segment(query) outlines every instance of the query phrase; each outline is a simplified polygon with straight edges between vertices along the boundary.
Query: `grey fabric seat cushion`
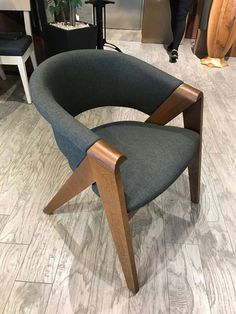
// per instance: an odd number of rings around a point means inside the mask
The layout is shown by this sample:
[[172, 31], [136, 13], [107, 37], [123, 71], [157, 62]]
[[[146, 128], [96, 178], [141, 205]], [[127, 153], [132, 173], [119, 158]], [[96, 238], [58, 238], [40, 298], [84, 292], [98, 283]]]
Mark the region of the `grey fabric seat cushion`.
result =
[[[125, 121], [102, 125], [93, 129], [94, 132], [126, 156], [127, 160], [122, 164], [120, 168], [126, 201], [127, 211], [130, 212], [143, 206], [155, 198], [176, 180], [178, 176], [182, 173], [196, 153], [199, 145], [199, 136], [197, 133], [187, 129], [167, 126], [159, 126], [152, 124], [138, 122]], [[94, 192], [99, 195], [98, 189], [95, 184], [93, 187]]]
[[32, 40], [31, 36], [26, 35], [16, 40], [9, 40], [1, 39], [0, 42], [0, 55], [5, 56], [22, 56], [28, 48], [32, 42]]

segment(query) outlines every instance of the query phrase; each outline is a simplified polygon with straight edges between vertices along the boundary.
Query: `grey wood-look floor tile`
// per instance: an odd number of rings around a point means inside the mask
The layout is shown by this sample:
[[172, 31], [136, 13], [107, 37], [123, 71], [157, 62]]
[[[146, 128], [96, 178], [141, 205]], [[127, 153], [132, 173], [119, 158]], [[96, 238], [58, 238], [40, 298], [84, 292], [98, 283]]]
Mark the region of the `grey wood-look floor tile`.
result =
[[205, 313], [211, 313], [209, 304], [200, 256], [198, 246], [189, 244], [184, 245], [176, 244], [166, 244], [167, 260], [168, 287], [170, 303], [170, 313], [176, 314]]
[[[92, 278], [92, 284], [90, 290], [91, 291], [88, 302], [88, 313], [94, 314], [97, 313], [128, 313], [128, 304], [130, 292], [128, 291], [120, 263], [118, 259], [115, 247], [112, 239], [111, 234], [104, 212], [102, 211], [101, 219], [100, 223], [102, 227], [99, 234], [97, 246], [97, 253], [94, 271], [94, 275]], [[101, 207], [102, 209], [102, 205], [99, 201]]]
[[0, 243], [0, 284], [1, 282], [0, 289], [0, 313], [3, 313], [3, 311], [14, 284], [15, 280], [24, 258], [27, 250], [27, 246], [23, 245], [19, 245], [7, 244]]
[[41, 119], [38, 124], [37, 124], [33, 133], [27, 144], [27, 148], [22, 156], [21, 165], [13, 178], [17, 180], [18, 176], [24, 183], [21, 193], [19, 195], [16, 203], [8, 221], [0, 236], [0, 241], [4, 242], [23, 243], [28, 244], [31, 240], [34, 232], [38, 223], [39, 217], [42, 216], [42, 210], [47, 203], [69, 175], [70, 171], [68, 166], [61, 169], [59, 168], [65, 166], [65, 161], [61, 154], [59, 153], [51, 134], [45, 121]]
[[59, 234], [56, 230], [58, 222], [56, 215], [51, 217], [46, 215], [42, 216], [34, 233], [33, 237], [17, 278], [17, 280], [22, 281], [27, 281], [47, 283], [52, 283], [54, 280], [61, 253], [64, 243], [66, 235], [66, 231]]
[[221, 188], [218, 196], [221, 208], [222, 215], [223, 215], [228, 232], [231, 239], [234, 250], [236, 253], [236, 230], [235, 226], [236, 216], [235, 206], [236, 202], [236, 169], [232, 160], [230, 156], [225, 154], [216, 154], [212, 155], [212, 162], [214, 165], [221, 182]]
[[4, 103], [8, 100], [11, 95], [15, 93], [17, 88], [20, 83], [19, 78], [14, 76], [8, 75], [6, 80], [0, 80], [0, 104]]
[[9, 218], [9, 216], [7, 215], [0, 215], [0, 235], [2, 230], [3, 229], [7, 222]]
[[[101, 249], [98, 244], [100, 236], [100, 231], [103, 226], [102, 219], [101, 203], [97, 201], [97, 197], [90, 191], [81, 197], [77, 198], [75, 202], [64, 208], [66, 213], [69, 209], [69, 215], [72, 219], [65, 223], [58, 224], [56, 229], [59, 234], [64, 230], [68, 231], [65, 240], [65, 245], [63, 248], [56, 275], [46, 312], [47, 314], [56, 313], [88, 313], [93, 310], [95, 300], [91, 300], [92, 287], [93, 277], [102, 276], [95, 271], [97, 260], [99, 261]], [[96, 286], [94, 288], [97, 292], [98, 287]]]
[[227, 232], [220, 232], [216, 229], [212, 229], [206, 230], [205, 235], [203, 232], [199, 239], [199, 243], [202, 265], [204, 272], [208, 297], [212, 314], [232, 314], [236, 313], [236, 285], [235, 281], [236, 275], [236, 258], [232, 248], [229, 236]]
[[49, 296], [51, 288], [50, 284], [33, 283], [19, 282], [15, 282], [12, 291], [5, 308], [4, 314], [44, 314]]
[[22, 106], [13, 112], [11, 116], [7, 117], [5, 122], [0, 127], [1, 136], [0, 141], [0, 191], [1, 195], [0, 202], [0, 214], [11, 214], [12, 211], [18, 199], [24, 185], [25, 181], [23, 176], [20, 172], [22, 156], [27, 145], [25, 145], [29, 136], [35, 127], [35, 125], [40, 118], [39, 114], [34, 110], [27, 106]]
[[169, 313], [168, 285], [167, 281], [165, 248], [164, 239], [164, 222], [160, 208], [153, 203], [151, 203], [143, 208], [135, 215], [131, 224], [134, 248], [137, 268], [140, 287], [139, 291], [135, 296], [131, 296], [129, 302], [129, 313], [135, 314], [138, 313]]
[[[202, 167], [202, 172], [201, 195], [201, 202], [199, 206], [200, 214], [204, 215], [204, 219], [211, 224], [217, 225], [221, 227], [221, 230], [226, 230], [225, 222], [222, 214], [221, 207], [221, 201], [219, 197], [222, 191], [222, 186], [221, 181], [217, 172], [215, 166], [212, 162], [211, 154], [207, 154], [204, 150], [203, 154]], [[203, 219], [203, 217], [200, 218]]]

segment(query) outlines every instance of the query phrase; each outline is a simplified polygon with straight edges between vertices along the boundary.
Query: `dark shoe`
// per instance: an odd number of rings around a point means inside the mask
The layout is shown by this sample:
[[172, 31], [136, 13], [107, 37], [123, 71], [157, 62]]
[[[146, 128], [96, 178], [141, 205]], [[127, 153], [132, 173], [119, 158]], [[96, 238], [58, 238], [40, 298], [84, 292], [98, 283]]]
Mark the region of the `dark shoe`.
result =
[[176, 63], [178, 58], [178, 51], [176, 49], [172, 49], [169, 54], [170, 58], [170, 63]]

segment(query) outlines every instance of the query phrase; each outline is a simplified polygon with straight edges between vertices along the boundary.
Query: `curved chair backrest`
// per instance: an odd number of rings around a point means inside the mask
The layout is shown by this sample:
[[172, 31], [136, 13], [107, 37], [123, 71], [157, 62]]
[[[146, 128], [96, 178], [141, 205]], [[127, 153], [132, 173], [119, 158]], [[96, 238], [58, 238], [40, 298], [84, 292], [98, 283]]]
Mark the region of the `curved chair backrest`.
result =
[[153, 112], [159, 103], [163, 102], [173, 91], [177, 87], [182, 83], [178, 80], [161, 71], [154, 67], [137, 59], [124, 54], [120, 54], [113, 52], [90, 50], [83, 50], [81, 51], [71, 52], [58, 55], [48, 60], [38, 68], [35, 75], [40, 74], [42, 84], [47, 88], [58, 103], [68, 112], [74, 116], [86, 110], [97, 107], [109, 105], [110, 106], [123, 106], [135, 108], [149, 114]]
[[35, 105], [40, 112], [52, 125], [58, 145], [68, 159], [72, 168], [77, 166], [79, 160], [73, 161], [67, 156], [71, 156], [71, 150], [76, 149], [81, 151], [81, 155], [79, 159], [82, 159], [88, 148], [98, 140], [98, 136], [73, 118], [80, 113], [89, 109], [104, 106], [123, 106], [137, 109], [145, 113], [150, 114], [183, 82], [136, 58], [115, 52], [91, 50], [81, 50], [63, 53], [55, 56], [47, 60], [38, 67], [31, 77], [30, 85], [32, 98]]

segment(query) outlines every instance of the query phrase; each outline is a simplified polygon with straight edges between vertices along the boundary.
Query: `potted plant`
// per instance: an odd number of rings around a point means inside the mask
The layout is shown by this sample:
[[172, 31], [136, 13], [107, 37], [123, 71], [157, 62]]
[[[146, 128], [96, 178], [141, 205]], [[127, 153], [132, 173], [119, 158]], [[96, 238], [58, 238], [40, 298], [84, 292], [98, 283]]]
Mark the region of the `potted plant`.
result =
[[82, 0], [47, 0], [47, 5], [53, 21], [47, 25], [44, 32], [45, 34], [45, 38], [47, 55], [50, 56], [66, 51], [80, 49], [95, 49], [97, 42], [97, 27], [91, 24], [86, 23], [78, 20], [76, 12], [82, 5]]

